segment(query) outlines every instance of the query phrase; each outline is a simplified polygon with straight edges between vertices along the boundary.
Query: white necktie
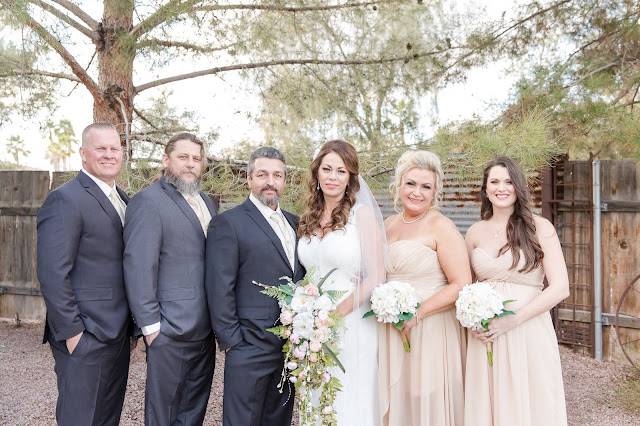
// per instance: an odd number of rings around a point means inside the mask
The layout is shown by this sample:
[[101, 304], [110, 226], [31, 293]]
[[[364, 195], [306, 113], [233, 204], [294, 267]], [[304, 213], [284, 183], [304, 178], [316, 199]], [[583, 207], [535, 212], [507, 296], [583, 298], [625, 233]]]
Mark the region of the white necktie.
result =
[[124, 226], [125, 217], [125, 214], [122, 207], [121, 203], [120, 198], [115, 188], [112, 188], [110, 192], [108, 197], [113, 205], [121, 220], [121, 222]]
[[204, 216], [201, 209], [200, 205], [197, 200], [193, 194], [187, 194], [186, 199], [188, 203], [192, 208], [197, 216], [206, 238], [207, 235], [207, 225], [205, 222]]
[[290, 233], [285, 224], [283, 216], [277, 212], [271, 213], [271, 218], [278, 226], [281, 232], [283, 239], [283, 243], [287, 257], [289, 261], [292, 268], [294, 264], [294, 251], [295, 247], [291, 239]]

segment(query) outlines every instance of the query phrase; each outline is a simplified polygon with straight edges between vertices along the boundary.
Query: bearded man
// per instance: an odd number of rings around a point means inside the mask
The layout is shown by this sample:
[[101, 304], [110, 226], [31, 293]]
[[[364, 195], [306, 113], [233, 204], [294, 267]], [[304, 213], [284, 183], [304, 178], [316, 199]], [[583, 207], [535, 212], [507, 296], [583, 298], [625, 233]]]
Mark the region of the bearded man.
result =
[[200, 190], [202, 172], [206, 162], [203, 143], [194, 134], [180, 133], [169, 140], [162, 158], [163, 175], [158, 181], [136, 194], [127, 207], [124, 231], [124, 276], [128, 299], [135, 322], [141, 328], [146, 345], [147, 363], [147, 380], [145, 398], [145, 425], [202, 425], [210, 392], [214, 368], [215, 348], [204, 286], [205, 262], [205, 246], [209, 221], [216, 213], [212, 200]]
[[278, 301], [261, 293], [261, 288], [253, 284], [252, 280], [271, 285], [278, 285], [281, 276], [288, 276], [297, 281], [303, 278], [304, 270], [298, 260], [296, 231], [297, 217], [279, 208], [279, 199], [285, 187], [285, 158], [277, 149], [263, 146], [252, 153], [247, 166], [247, 181], [251, 194], [242, 204], [212, 218], [209, 229], [210, 237], [207, 242], [206, 286], [212, 324], [218, 340], [219, 349], [226, 351], [224, 376], [223, 426], [287, 426], [291, 424], [294, 395], [293, 386], [281, 393], [278, 388], [283, 367], [283, 341], [268, 331], [280, 316]]

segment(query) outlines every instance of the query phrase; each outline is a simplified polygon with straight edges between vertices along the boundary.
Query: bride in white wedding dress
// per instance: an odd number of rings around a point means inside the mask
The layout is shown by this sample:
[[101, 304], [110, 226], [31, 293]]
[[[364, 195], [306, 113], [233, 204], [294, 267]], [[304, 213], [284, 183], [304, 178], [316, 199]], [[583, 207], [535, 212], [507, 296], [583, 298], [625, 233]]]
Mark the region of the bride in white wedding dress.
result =
[[384, 281], [384, 254], [385, 248], [382, 218], [378, 206], [365, 182], [358, 176], [358, 159], [355, 149], [345, 141], [333, 141], [325, 143], [310, 167], [309, 190], [306, 209], [298, 225], [298, 254], [300, 261], [307, 270], [316, 265], [321, 276], [336, 268], [322, 288], [329, 290], [342, 290], [346, 292], [336, 309], [345, 319], [346, 331], [342, 338], [339, 358], [345, 369], [345, 374], [335, 366], [330, 372], [341, 381], [342, 387], [333, 405], [339, 426], [376, 426], [380, 424], [378, 381], [378, 334], [376, 318], [361, 318], [370, 308], [369, 300], [372, 289]]

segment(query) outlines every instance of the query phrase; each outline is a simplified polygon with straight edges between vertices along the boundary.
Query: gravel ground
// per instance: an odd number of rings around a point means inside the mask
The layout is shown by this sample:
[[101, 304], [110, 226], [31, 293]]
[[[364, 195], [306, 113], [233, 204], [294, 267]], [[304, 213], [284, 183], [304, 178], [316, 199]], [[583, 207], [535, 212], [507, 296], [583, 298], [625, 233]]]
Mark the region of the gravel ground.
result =
[[[41, 345], [43, 323], [30, 323], [18, 328], [11, 321], [0, 321], [0, 425], [55, 425], [56, 378], [53, 369], [53, 361], [49, 345]], [[601, 362], [573, 353], [565, 347], [561, 347], [561, 352], [569, 425], [628, 426], [640, 425], [640, 412], [630, 412], [613, 394], [619, 380], [630, 372], [628, 367], [619, 363]], [[129, 382], [120, 425], [143, 425], [145, 370], [144, 353], [138, 348], [134, 352], [130, 369]], [[221, 425], [222, 389], [224, 356], [217, 352], [214, 382], [205, 420], [206, 425]]]

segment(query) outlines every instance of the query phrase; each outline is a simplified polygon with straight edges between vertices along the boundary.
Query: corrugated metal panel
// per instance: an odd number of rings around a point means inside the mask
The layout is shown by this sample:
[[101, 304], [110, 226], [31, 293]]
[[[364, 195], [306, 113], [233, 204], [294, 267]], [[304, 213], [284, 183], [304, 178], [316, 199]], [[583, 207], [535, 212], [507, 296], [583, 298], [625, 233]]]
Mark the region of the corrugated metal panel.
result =
[[[441, 213], [452, 220], [456, 225], [461, 234], [464, 236], [471, 225], [480, 220], [480, 194], [481, 180], [470, 177], [463, 177], [461, 182], [461, 175], [448, 171], [445, 175], [443, 197], [440, 207]], [[532, 200], [533, 210], [535, 214], [540, 214], [541, 208], [541, 173], [536, 173], [532, 179], [533, 184], [530, 188], [532, 196]], [[375, 195], [381, 208], [384, 219], [396, 213], [393, 208], [393, 201], [388, 191], [377, 191]]]

